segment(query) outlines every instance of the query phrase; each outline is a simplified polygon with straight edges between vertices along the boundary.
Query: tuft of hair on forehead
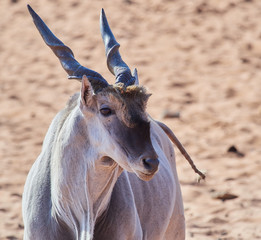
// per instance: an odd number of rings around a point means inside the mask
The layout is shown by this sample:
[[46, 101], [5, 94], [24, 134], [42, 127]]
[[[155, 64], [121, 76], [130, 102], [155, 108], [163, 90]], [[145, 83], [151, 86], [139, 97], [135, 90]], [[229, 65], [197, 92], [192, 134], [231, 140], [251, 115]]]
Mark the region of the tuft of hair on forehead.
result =
[[144, 110], [146, 106], [148, 99], [151, 95], [152, 94], [148, 94], [146, 88], [142, 86], [131, 85], [126, 87], [123, 83], [115, 83], [117, 84], [110, 85], [104, 89], [103, 88], [102, 94], [110, 95], [111, 94], [112, 95], [120, 101], [121, 101], [125, 104], [131, 104], [131, 103], [135, 104], [135, 103], [139, 105]]
[[142, 121], [147, 121], [147, 116], [145, 112], [147, 102], [151, 94], [148, 94], [146, 88], [142, 86], [131, 85], [126, 87], [123, 83], [115, 83], [117, 84], [110, 85], [102, 90], [99, 94], [106, 95], [113, 102], [118, 102], [122, 109], [121, 115], [121, 119], [128, 127], [133, 127], [137, 124]]

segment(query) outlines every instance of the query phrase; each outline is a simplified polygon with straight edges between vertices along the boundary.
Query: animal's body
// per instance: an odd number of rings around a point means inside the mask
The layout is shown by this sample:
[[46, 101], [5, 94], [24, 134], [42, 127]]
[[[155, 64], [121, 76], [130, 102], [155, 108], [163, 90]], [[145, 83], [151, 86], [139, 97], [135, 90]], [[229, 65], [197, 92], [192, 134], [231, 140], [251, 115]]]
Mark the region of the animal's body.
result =
[[[172, 145], [163, 130], [151, 118], [151, 140], [154, 148], [159, 157], [160, 166], [158, 171], [150, 181], [143, 181], [134, 174], [122, 169], [117, 163], [111, 163], [101, 165], [97, 148], [89, 145], [88, 132], [82, 115], [77, 104], [79, 95], [72, 98], [71, 103], [55, 117], [44, 140], [42, 152], [33, 166], [28, 176], [23, 199], [25, 230], [25, 239], [78, 239], [92, 239], [87, 237], [94, 231], [93, 239], [176, 239], [184, 239], [184, 216], [182, 200], [176, 169], [175, 157]], [[73, 129], [75, 131], [73, 139], [69, 134]], [[72, 230], [73, 226], [77, 229], [78, 237]], [[59, 151], [63, 151], [63, 156], [59, 156]], [[65, 224], [66, 220], [70, 223]]]
[[26, 182], [23, 197], [24, 239], [44, 240], [75, 239], [85, 240], [98, 239], [135, 239], [161, 240], [166, 239], [185, 240], [185, 225], [182, 198], [176, 168], [174, 149], [168, 137], [170, 130], [149, 117], [146, 111], [146, 105], [149, 95], [143, 87], [138, 86], [137, 72], [132, 76], [127, 66], [121, 59], [118, 49], [119, 45], [112, 34], [103, 11], [101, 17], [101, 29], [106, 49], [109, 69], [116, 75], [116, 84], [110, 85], [97, 73], [81, 66], [74, 58], [71, 50], [55, 37], [34, 11], [29, 7], [30, 12], [38, 29], [46, 43], [50, 46], [59, 59], [71, 78], [79, 79], [82, 83], [80, 92], [71, 97], [64, 110], [58, 113], [50, 126], [44, 141], [41, 153], [31, 169]]

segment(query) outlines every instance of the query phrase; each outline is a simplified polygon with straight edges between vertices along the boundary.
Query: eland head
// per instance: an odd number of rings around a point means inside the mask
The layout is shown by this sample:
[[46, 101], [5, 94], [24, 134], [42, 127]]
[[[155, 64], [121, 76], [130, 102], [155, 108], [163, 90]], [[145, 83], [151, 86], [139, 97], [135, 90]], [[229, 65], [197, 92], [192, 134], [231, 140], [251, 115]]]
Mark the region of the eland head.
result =
[[70, 79], [76, 79], [82, 82], [78, 105], [86, 122], [86, 130], [88, 128], [90, 144], [96, 147], [102, 164], [111, 166], [116, 162], [124, 169], [130, 172], [134, 172], [141, 180], [150, 180], [158, 170], [159, 161], [156, 153], [152, 145], [150, 134], [150, 120], [146, 110], [146, 105], [150, 94], [147, 93], [145, 88], [138, 85], [138, 76], [135, 68], [132, 74], [127, 64], [122, 59], [119, 52], [119, 44], [112, 33], [108, 23], [103, 9], [102, 8], [100, 19], [100, 25], [101, 33], [104, 43], [106, 52], [108, 69], [115, 75], [116, 80], [114, 84], [109, 84], [100, 74], [81, 65], [74, 57], [74, 55], [70, 48], [63, 44], [50, 30], [38, 15], [28, 6], [29, 11], [33, 19], [36, 26], [45, 42], [52, 50], [59, 59], [63, 68], [68, 74]]

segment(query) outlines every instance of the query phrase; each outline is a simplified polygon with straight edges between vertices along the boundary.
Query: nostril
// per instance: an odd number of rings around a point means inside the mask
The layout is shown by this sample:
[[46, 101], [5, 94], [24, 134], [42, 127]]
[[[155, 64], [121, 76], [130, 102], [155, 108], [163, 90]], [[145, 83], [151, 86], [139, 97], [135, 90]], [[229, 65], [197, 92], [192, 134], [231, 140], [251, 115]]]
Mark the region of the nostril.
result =
[[149, 163], [148, 164], [147, 159], [142, 159], [143, 164], [147, 170], [148, 169], [151, 167]]
[[156, 157], [156, 159], [147, 158], [149, 159], [142, 159], [143, 164], [146, 169], [150, 171], [156, 171], [158, 169], [159, 161]]

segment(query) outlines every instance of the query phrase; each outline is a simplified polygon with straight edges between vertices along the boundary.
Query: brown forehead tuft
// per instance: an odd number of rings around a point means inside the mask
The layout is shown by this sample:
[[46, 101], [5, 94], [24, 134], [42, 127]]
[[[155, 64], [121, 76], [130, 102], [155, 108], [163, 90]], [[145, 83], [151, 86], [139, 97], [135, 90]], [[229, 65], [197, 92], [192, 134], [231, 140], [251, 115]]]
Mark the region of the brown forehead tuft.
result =
[[140, 102], [144, 102], [146, 104], [147, 101], [151, 94], [148, 94], [146, 88], [145, 88], [141, 86], [132, 85], [127, 87], [122, 83], [118, 83], [116, 84], [110, 85], [107, 87], [103, 89], [102, 93], [105, 94], [111, 94], [115, 96], [117, 98], [124, 99], [128, 101], [132, 99], [132, 100]]

